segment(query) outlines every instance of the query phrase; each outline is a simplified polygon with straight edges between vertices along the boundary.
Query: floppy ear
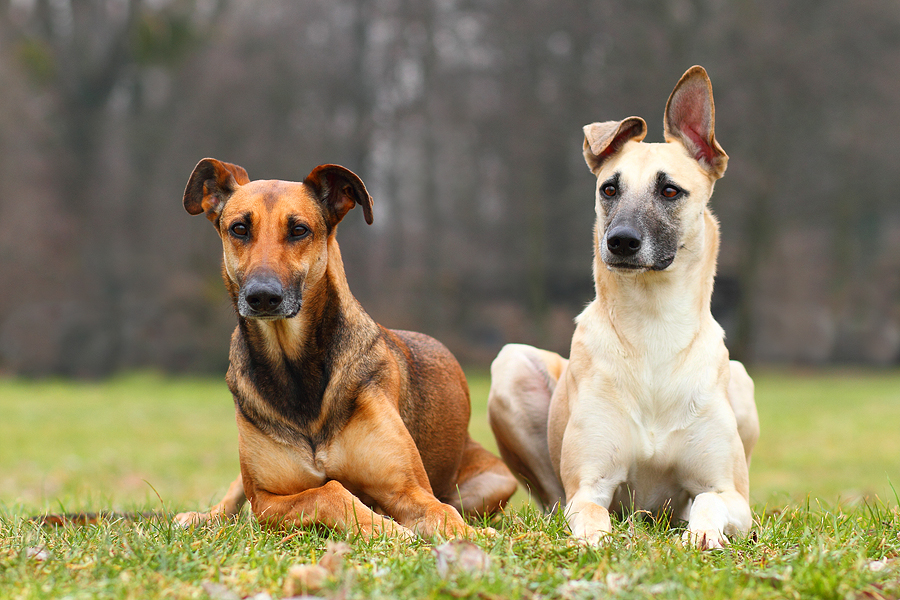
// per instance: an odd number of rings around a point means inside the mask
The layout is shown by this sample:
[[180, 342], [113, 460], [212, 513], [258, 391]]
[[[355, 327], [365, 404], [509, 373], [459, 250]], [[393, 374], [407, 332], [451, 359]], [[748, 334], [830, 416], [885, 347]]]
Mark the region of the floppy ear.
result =
[[667, 103], [664, 118], [664, 134], [667, 142], [678, 140], [682, 143], [691, 155], [715, 178], [720, 178], [726, 171], [728, 156], [715, 139], [714, 133], [715, 121], [715, 112], [711, 82], [704, 68], [700, 66], [693, 66], [685, 73], [676, 85]]
[[215, 223], [225, 203], [238, 187], [250, 182], [247, 172], [242, 167], [210, 158], [205, 158], [198, 163], [194, 169], [185, 188], [183, 201], [185, 209], [192, 215], [205, 213], [208, 219]]
[[647, 130], [646, 122], [641, 117], [630, 117], [620, 121], [612, 121], [592, 123], [583, 127], [585, 137], [583, 145], [583, 153], [590, 170], [596, 175], [604, 162], [612, 155], [619, 151], [624, 143], [630, 140], [639, 142], [645, 137]]
[[325, 164], [317, 167], [304, 179], [303, 183], [310, 186], [326, 209], [326, 216], [330, 228], [334, 228], [355, 204], [361, 204], [367, 224], [372, 224], [373, 220], [372, 209], [373, 201], [361, 179], [351, 171], [339, 165]]

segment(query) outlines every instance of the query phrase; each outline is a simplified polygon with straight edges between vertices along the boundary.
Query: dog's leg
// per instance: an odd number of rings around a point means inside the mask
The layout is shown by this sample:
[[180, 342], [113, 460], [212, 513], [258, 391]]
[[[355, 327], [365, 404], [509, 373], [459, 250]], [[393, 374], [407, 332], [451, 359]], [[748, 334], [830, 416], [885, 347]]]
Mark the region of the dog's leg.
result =
[[[720, 548], [728, 543], [728, 536], [749, 531], [752, 521], [752, 514], [746, 496], [735, 490], [718, 493], [702, 493], [697, 495], [690, 507], [688, 519], [688, 530], [684, 535], [684, 541], [702, 549], [711, 549]], [[759, 436], [759, 421], [754, 396], [754, 383], [740, 362], [732, 360], [729, 365], [731, 378], [727, 390], [728, 399], [734, 413], [748, 469], [752, 452]]]
[[385, 533], [396, 533], [409, 537], [414, 537], [411, 531], [389, 518], [377, 514], [351, 493], [339, 481], [331, 480], [322, 486], [291, 495], [278, 495], [259, 490], [255, 490], [252, 504], [253, 512], [262, 524], [271, 527], [290, 525], [305, 527], [318, 524], [368, 537]]
[[199, 525], [211, 520], [231, 517], [237, 514], [246, 502], [246, 497], [243, 484], [242, 476], [239, 474], [237, 478], [233, 481], [225, 495], [221, 501], [207, 512], [192, 512], [180, 513], [175, 516], [175, 522], [180, 525], [186, 527]]
[[681, 457], [684, 464], [699, 464], [704, 461], [705, 473], [693, 472], [687, 491], [696, 495], [690, 507], [687, 530], [682, 539], [702, 549], [720, 548], [729, 543], [728, 536], [748, 532], [752, 523], [752, 514], [749, 504], [749, 478], [744, 449], [726, 408], [721, 415], [721, 421], [716, 425], [716, 416], [712, 415], [714, 427], [709, 432], [723, 432], [731, 438], [730, 447], [715, 444], [717, 435], [711, 434], [705, 437], [711, 444], [705, 445], [699, 435], [689, 447], [689, 452]]
[[360, 491], [360, 495], [371, 499], [397, 522], [423, 537], [473, 537], [476, 531], [466, 524], [455, 508], [438, 500], [433, 494], [420, 454], [412, 438], [388, 396], [377, 395], [359, 399], [356, 416], [343, 429], [339, 442], [331, 448], [329, 460], [333, 463], [333, 477]]
[[760, 430], [757, 410], [754, 398], [754, 384], [741, 362], [732, 360], [729, 365], [731, 377], [727, 391], [728, 398], [734, 412], [748, 467], [750, 464], [752, 451], [759, 437]]
[[683, 537], [684, 541], [704, 550], [720, 548], [729, 543], [728, 536], [749, 531], [752, 520], [752, 514], [747, 499], [735, 490], [716, 493], [708, 492], [697, 495], [691, 507], [688, 528]]
[[546, 510], [564, 499], [564, 491], [552, 465], [548, 445], [548, 412], [553, 391], [567, 361], [557, 354], [520, 344], [509, 344], [503, 347], [491, 367], [491, 385], [488, 403], [489, 421], [504, 460]]
[[447, 503], [457, 509], [461, 514], [479, 516], [492, 513], [502, 508], [513, 494], [517, 486], [516, 479], [504, 463], [469, 437], [462, 459], [457, 482], [457, 488], [453, 497], [447, 499]]
[[[565, 508], [565, 515], [573, 537], [590, 545], [597, 545], [607, 542], [612, 531], [612, 526], [609, 508], [612, 504], [618, 488], [626, 480], [627, 468], [612, 457], [616, 454], [615, 448], [624, 446], [621, 439], [610, 443], [606, 439], [596, 444], [593, 449], [598, 453], [592, 456], [579, 456], [574, 454], [567, 444], [573, 444], [584, 449], [584, 443], [592, 440], [583, 432], [574, 432], [572, 436], [563, 441], [563, 460], [561, 470], [565, 481], [568, 501]], [[568, 457], [576, 457], [581, 461], [577, 464], [569, 464], [564, 458]]]

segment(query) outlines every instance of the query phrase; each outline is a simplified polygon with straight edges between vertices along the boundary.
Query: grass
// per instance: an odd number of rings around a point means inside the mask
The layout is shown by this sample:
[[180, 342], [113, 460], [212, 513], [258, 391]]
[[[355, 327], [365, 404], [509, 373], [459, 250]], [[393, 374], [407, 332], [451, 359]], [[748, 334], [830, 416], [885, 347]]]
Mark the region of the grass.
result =
[[[590, 549], [571, 543], [561, 515], [541, 516], [521, 493], [508, 513], [492, 522], [499, 535], [474, 541], [492, 560], [485, 574], [460, 572], [442, 579], [435, 566], [434, 545], [425, 541], [405, 542], [392, 538], [352, 539], [329, 531], [307, 531], [295, 536], [261, 530], [251, 517], [190, 532], [171, 527], [168, 521], [105, 521], [96, 526], [43, 529], [22, 517], [46, 511], [106, 509], [197, 509], [218, 498], [237, 471], [236, 435], [230, 400], [222, 380], [168, 379], [150, 374], [131, 375], [99, 383], [0, 381], [0, 598], [191, 598], [281, 597], [290, 566], [318, 561], [330, 540], [348, 540], [352, 549], [342, 570], [326, 581], [318, 596], [344, 598], [592, 598], [606, 595], [627, 598], [900, 598], [900, 510], [890, 483], [900, 481], [900, 372], [815, 373], [754, 372], [763, 434], [751, 468], [751, 486], [756, 519], [752, 535], [721, 551], [702, 553], [681, 547], [679, 527], [640, 518], [615, 522], [616, 536], [606, 548]], [[493, 447], [484, 411], [488, 382], [484, 374], [473, 372], [470, 377], [473, 399], [472, 435]]]

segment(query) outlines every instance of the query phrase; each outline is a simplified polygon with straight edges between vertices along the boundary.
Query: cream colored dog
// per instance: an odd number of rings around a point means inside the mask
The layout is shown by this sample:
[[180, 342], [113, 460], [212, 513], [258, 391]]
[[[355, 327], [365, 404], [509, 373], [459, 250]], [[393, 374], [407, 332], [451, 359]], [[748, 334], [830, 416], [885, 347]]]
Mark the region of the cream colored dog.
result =
[[610, 510], [668, 511], [689, 523], [684, 538], [702, 549], [717, 548], [729, 542], [727, 536], [750, 529], [748, 464], [759, 433], [752, 381], [740, 362], [730, 361], [721, 329], [709, 310], [719, 244], [718, 225], [707, 205], [716, 180], [724, 174], [728, 158], [715, 139], [712, 88], [705, 70], [697, 65], [686, 72], [674, 89], [665, 108], [665, 143], [642, 143], [647, 125], [639, 116], [585, 126], [584, 157], [597, 178], [594, 247], [595, 300], [578, 316], [569, 361], [554, 353], [523, 345], [506, 345], [493, 363], [489, 410], [490, 421], [503, 457], [546, 509], [563, 500], [572, 535], [596, 545], [611, 532]]

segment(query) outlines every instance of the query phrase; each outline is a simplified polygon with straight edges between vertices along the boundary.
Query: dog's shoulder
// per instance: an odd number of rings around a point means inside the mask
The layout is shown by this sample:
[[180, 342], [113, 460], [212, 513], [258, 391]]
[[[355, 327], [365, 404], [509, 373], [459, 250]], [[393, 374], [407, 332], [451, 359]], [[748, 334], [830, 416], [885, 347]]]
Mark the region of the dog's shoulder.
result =
[[469, 395], [465, 374], [455, 357], [445, 345], [428, 335], [411, 331], [383, 329], [384, 335], [400, 364], [404, 391], [401, 395], [399, 406], [401, 416], [410, 428], [415, 428], [415, 421], [427, 414], [455, 414], [464, 409], [467, 420], [468, 414]]
[[392, 345], [394, 350], [399, 350], [413, 369], [420, 369], [437, 368], [452, 365], [458, 368], [458, 364], [454, 356], [446, 346], [434, 338], [422, 333], [403, 330], [395, 330], [382, 328], [383, 334], [388, 343]]

